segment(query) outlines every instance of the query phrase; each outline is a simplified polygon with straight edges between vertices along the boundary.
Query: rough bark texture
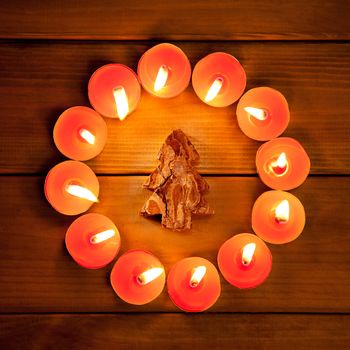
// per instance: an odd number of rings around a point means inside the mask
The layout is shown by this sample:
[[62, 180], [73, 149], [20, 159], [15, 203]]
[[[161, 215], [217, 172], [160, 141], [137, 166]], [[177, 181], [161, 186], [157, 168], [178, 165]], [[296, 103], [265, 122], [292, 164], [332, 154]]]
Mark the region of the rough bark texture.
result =
[[148, 178], [144, 185], [145, 188], [154, 191], [141, 210], [140, 214], [144, 216], [162, 215], [162, 225], [167, 228], [175, 230], [191, 229], [192, 214], [199, 214], [204, 215], [213, 214], [214, 212], [205, 199], [204, 194], [208, 191], [209, 187], [207, 183], [194, 168], [194, 164], [199, 161], [199, 155], [195, 148], [186, 135], [180, 130], [174, 130], [167, 138], [158, 155], [159, 165]]

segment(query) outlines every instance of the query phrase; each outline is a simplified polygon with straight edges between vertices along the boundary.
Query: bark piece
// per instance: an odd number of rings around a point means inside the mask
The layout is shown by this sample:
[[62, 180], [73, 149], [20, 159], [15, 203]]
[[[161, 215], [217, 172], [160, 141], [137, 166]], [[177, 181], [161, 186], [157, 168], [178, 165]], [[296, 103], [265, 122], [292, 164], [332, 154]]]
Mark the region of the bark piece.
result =
[[152, 173], [145, 182], [144, 187], [154, 192], [146, 202], [141, 210], [140, 214], [144, 216], [162, 215], [162, 225], [167, 228], [175, 230], [191, 229], [192, 217], [193, 214], [206, 215], [214, 214], [214, 212], [205, 199], [204, 194], [209, 190], [209, 185], [194, 168], [194, 164], [199, 160], [199, 155], [195, 148], [186, 135], [180, 130], [174, 130], [167, 138], [158, 155], [159, 165]]

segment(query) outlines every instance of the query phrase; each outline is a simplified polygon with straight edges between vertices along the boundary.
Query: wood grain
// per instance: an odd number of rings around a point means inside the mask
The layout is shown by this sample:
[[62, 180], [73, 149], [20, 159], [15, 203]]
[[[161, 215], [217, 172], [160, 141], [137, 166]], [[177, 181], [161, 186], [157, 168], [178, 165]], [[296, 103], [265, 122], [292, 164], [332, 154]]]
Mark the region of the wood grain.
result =
[[2, 9], [0, 17], [0, 38], [44, 38], [97, 39], [148, 40], [152, 39], [201, 40], [215, 39], [224, 40], [298, 40], [349, 39], [350, 35], [350, 28], [347, 14], [350, 10], [349, 1], [311, 0], [306, 2], [301, 0], [285, 1], [272, 0], [261, 2], [251, 0], [241, 1], [222, 0], [219, 2], [194, 0], [190, 1], [180, 0], [175, 2], [156, 0], [149, 1], [143, 0], [101, 0], [97, 2], [92, 0], [60, 1], [49, 0], [44, 2], [14, 0], [7, 3]]
[[108, 348], [129, 349], [144, 349], [148, 348], [169, 349], [234, 349], [241, 350], [252, 349], [256, 350], [265, 349], [273, 350], [288, 349], [308, 350], [313, 349], [325, 350], [332, 349], [347, 349], [350, 338], [348, 330], [350, 323], [350, 316], [346, 315], [243, 315], [208, 315], [210, 314], [188, 316], [183, 314], [151, 314], [129, 315], [114, 315], [30, 315], [0, 316], [0, 321], [3, 326], [0, 330], [0, 347], [7, 350], [28, 349], [104, 349]]
[[[113, 312], [180, 311], [172, 304], [165, 291], [153, 303], [140, 307], [130, 306], [119, 300], [110, 287], [108, 280], [112, 264], [101, 270], [88, 270], [77, 266], [65, 250], [64, 243], [64, 233], [73, 219], [56, 213], [43, 198], [43, 178], [35, 177], [2, 176], [0, 186], [0, 194], [3, 199], [0, 203], [0, 234], [2, 247], [0, 257], [0, 312]], [[303, 233], [295, 242], [280, 246], [271, 246], [274, 264], [271, 275], [264, 285], [250, 291], [242, 291], [232, 287], [222, 280], [222, 295], [211, 311], [236, 312], [350, 312], [350, 285], [348, 277], [350, 273], [350, 257], [348, 251], [350, 240], [350, 221], [342, 218], [340, 213], [348, 213], [350, 208], [349, 198], [350, 178], [310, 178], [299, 190], [293, 191], [304, 204], [307, 215], [307, 225]], [[173, 232], [162, 228], [158, 221], [141, 217], [137, 214], [150, 192], [140, 187], [146, 177], [131, 176], [115, 177], [99, 177], [101, 188], [101, 202], [93, 207], [91, 211], [106, 214], [115, 222], [121, 233], [122, 243], [121, 252], [137, 248], [151, 251], [161, 259], [167, 270], [177, 261], [188, 256], [201, 256], [215, 263], [218, 249], [225, 240], [238, 233], [251, 232], [250, 213], [254, 201], [265, 189], [257, 178], [207, 177], [211, 188], [207, 199], [217, 212], [213, 217], [194, 218], [192, 231], [186, 232]]]
[[[52, 131], [55, 122], [62, 110], [75, 105], [88, 105], [87, 92], [87, 82], [93, 71], [103, 64], [111, 62], [120, 62], [136, 68], [138, 58], [152, 43], [18, 41], [5, 41], [0, 47], [0, 99], [3, 122], [0, 129], [0, 173], [46, 173], [52, 165], [63, 159], [53, 144]], [[284, 135], [300, 139], [310, 156], [313, 174], [350, 174], [350, 120], [348, 116], [350, 87], [350, 43], [326, 43], [321, 45], [312, 43], [188, 43], [177, 43], [188, 54], [193, 66], [203, 56], [212, 51], [226, 51], [237, 56], [245, 67], [248, 78], [248, 88], [264, 85], [271, 86], [281, 91], [289, 101], [291, 112], [291, 123]], [[191, 87], [174, 99], [164, 100], [155, 98], [144, 92], [138, 109], [123, 122], [108, 119], [109, 137], [105, 149], [101, 155], [89, 163], [96, 172], [105, 174], [122, 173], [149, 173], [156, 165], [156, 156], [167, 135], [174, 129], [181, 128], [188, 134], [201, 155], [199, 170], [203, 173], [232, 174], [255, 173], [254, 157], [259, 143], [249, 139], [239, 130], [235, 116], [235, 106], [224, 108], [215, 108], [207, 106], [196, 97]]]

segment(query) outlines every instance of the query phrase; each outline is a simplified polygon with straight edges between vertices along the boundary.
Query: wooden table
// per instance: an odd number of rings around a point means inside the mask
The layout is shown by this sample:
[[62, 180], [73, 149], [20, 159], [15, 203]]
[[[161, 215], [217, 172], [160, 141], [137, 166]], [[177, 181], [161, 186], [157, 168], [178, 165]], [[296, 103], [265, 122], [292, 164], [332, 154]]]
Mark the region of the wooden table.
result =
[[[1, 105], [0, 150], [0, 232], [1, 242], [0, 265], [0, 349], [139, 349], [149, 347], [157, 349], [348, 349], [350, 338], [350, 226], [349, 221], [350, 199], [350, 132], [350, 46], [349, 1], [319, 0], [271, 1], [181, 1], [92, 0], [60, 1], [11, 0], [3, 3], [0, 13], [0, 97]], [[108, 279], [112, 265], [99, 270], [86, 270], [75, 264], [64, 248], [65, 231], [74, 218], [58, 215], [44, 199], [43, 182], [48, 169], [63, 159], [53, 144], [52, 131], [56, 119], [63, 110], [73, 105], [88, 105], [87, 82], [93, 71], [105, 63], [120, 62], [135, 68], [141, 54], [158, 41], [172, 41], [188, 54], [193, 66], [199, 58], [212, 51], [225, 51], [237, 57], [246, 69], [249, 88], [265, 85], [278, 89], [288, 98], [291, 111], [291, 122], [285, 135], [297, 138], [305, 147], [312, 161], [311, 173], [305, 184], [292, 192], [301, 199], [307, 211], [307, 225], [301, 237], [293, 243], [281, 246], [271, 246], [274, 262], [272, 273], [265, 284], [254, 290], [242, 291], [232, 287], [222, 279], [222, 294], [217, 304], [206, 313], [195, 315], [183, 314], [172, 304], [165, 291], [152, 303], [137, 308], [120, 301], [110, 287]], [[167, 270], [181, 258], [197, 254], [215, 262], [218, 249], [225, 240], [237, 233], [251, 231], [250, 212], [255, 199], [266, 189], [255, 174], [254, 155], [260, 144], [244, 136], [237, 126], [234, 107], [215, 109], [202, 104], [190, 86], [181, 96], [170, 100], [160, 100], [143, 93], [139, 108], [123, 122], [107, 119], [109, 138], [103, 154], [88, 163], [99, 176], [101, 188], [101, 202], [90, 210], [108, 215], [117, 223], [122, 237], [122, 252], [135, 248], [151, 250], [163, 261]], [[177, 233], [162, 229], [157, 221], [141, 218], [138, 212], [149, 193], [141, 187], [146, 175], [157, 165], [156, 154], [168, 133], [179, 127], [188, 134], [202, 156], [199, 170], [209, 181], [211, 188], [208, 198], [217, 212], [212, 218], [195, 219], [191, 232]]]

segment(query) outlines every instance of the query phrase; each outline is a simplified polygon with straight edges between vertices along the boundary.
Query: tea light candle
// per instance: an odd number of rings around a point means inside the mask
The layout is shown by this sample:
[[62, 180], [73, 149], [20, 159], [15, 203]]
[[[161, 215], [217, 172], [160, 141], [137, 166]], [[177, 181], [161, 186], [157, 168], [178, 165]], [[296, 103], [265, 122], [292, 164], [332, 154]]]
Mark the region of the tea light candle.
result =
[[88, 84], [88, 93], [90, 102], [94, 109], [102, 115], [106, 117], [115, 118], [122, 120], [136, 108], [140, 100], [141, 94], [141, 88], [136, 75], [130, 68], [121, 64], [107, 64], [96, 70], [91, 77]]
[[61, 114], [55, 125], [53, 133], [54, 141], [59, 151], [67, 157], [76, 160], [85, 161], [95, 157], [103, 150], [107, 139], [107, 128], [106, 124], [101, 116], [91, 108], [81, 106], [77, 106], [68, 109]]
[[257, 170], [261, 180], [269, 187], [273, 189], [288, 190], [295, 188], [302, 184], [308, 176], [310, 169], [310, 160], [306, 152], [299, 142], [291, 138], [284, 137], [274, 139], [263, 144], [258, 150], [256, 156], [256, 162]]
[[299, 199], [290, 193], [282, 191], [272, 190], [263, 193], [256, 201], [253, 207], [252, 214], [252, 226], [255, 233], [266, 242], [277, 244], [281, 244], [290, 242], [296, 239], [300, 235], [304, 228], [305, 224], [305, 212], [302, 204]]
[[261, 239], [255, 235], [246, 233], [242, 233], [234, 236], [224, 243], [219, 250], [218, 257], [218, 262], [219, 268], [225, 279], [228, 282], [232, 285], [242, 289], [249, 288], [253, 288], [263, 283], [270, 273], [272, 266], [272, 256], [270, 251], [266, 244]]
[[162, 43], [151, 48], [144, 53], [139, 61], [137, 70], [140, 81], [145, 90], [155, 96], [165, 98], [169, 98], [177, 96], [186, 89], [189, 83], [191, 75], [191, 65], [185, 53], [177, 46], [167, 43]]
[[288, 104], [284, 96], [278, 91], [268, 87], [258, 87], [250, 90], [243, 95], [237, 106], [237, 118], [239, 126], [245, 135], [253, 139], [261, 141], [270, 140], [277, 137], [283, 133], [288, 126], [290, 114]]
[[116, 294], [123, 300], [128, 303], [136, 305], [142, 305], [151, 302], [160, 295], [164, 287], [165, 281], [165, 273], [164, 268], [160, 261], [153, 255], [147, 252], [139, 250], [132, 250], [124, 254], [118, 259], [113, 268], [110, 277], [112, 286]]
[[65, 241], [68, 252], [77, 263], [85, 268], [96, 269], [100, 268], [108, 264], [114, 259], [118, 252], [120, 247], [120, 236], [117, 228], [109, 218], [103, 215], [95, 213], [90, 213], [79, 217], [71, 224], [66, 233]]
[[168, 293], [174, 304], [184, 311], [191, 312], [201, 312], [211, 307], [216, 302], [220, 295], [221, 290], [220, 279], [217, 270], [213, 264], [207, 260], [199, 257], [190, 257], [177, 262], [171, 269], [168, 275], [167, 282]]
[[99, 187], [99, 183], [97, 178], [93, 171], [85, 164], [77, 161], [65, 161], [58, 164], [50, 170], [46, 177], [44, 188], [46, 197], [49, 202], [56, 211], [66, 215], [75, 215], [80, 214], [89, 209], [94, 202], [98, 202]]
[[221, 52], [217, 52], [208, 55], [200, 60], [196, 65], [193, 71], [192, 80], [193, 87], [198, 97], [204, 102], [211, 106], [218, 107], [226, 107], [237, 101], [244, 91], [246, 84], [246, 75], [243, 68], [237, 59], [229, 54]]

